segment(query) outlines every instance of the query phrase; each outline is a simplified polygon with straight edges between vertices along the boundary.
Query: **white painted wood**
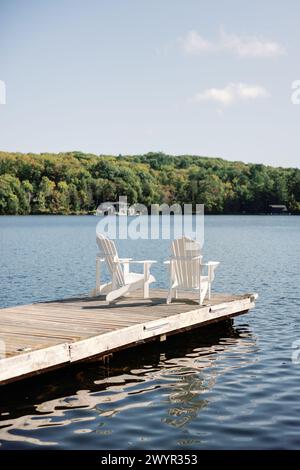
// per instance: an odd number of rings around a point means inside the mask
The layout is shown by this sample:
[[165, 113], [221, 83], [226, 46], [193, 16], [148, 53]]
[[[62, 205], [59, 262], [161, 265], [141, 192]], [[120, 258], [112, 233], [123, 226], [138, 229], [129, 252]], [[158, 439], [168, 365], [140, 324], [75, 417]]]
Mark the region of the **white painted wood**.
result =
[[[175, 240], [171, 244], [171, 254], [170, 261], [164, 263], [169, 264], [170, 286], [166, 302], [168, 305], [171, 301], [173, 296], [173, 292], [175, 292], [175, 298], [178, 298], [178, 291], [196, 291], [198, 294], [198, 301], [199, 305], [202, 305], [205, 297], [208, 293], [208, 299], [211, 299], [211, 286], [215, 276], [215, 270], [219, 263], [220, 262], [214, 262], [202, 263], [202, 257], [199, 243], [191, 238], [185, 236]], [[208, 272], [206, 276], [203, 275], [203, 269], [206, 265]]]
[[228, 303], [223, 303], [215, 305], [214, 305], [210, 307], [211, 311], [214, 312], [219, 310], [223, 310], [227, 308], [228, 308]]
[[69, 343], [63, 343], [61, 344], [46, 348], [19, 354], [18, 355], [6, 358], [0, 360], [0, 382], [26, 375], [51, 367], [69, 362], [70, 360]]
[[100, 271], [101, 267], [101, 263], [102, 259], [97, 256], [96, 259], [96, 294], [100, 289], [100, 285], [101, 275]]
[[[149, 287], [151, 283], [155, 282], [154, 276], [150, 274], [150, 266], [157, 261], [150, 260], [135, 261], [130, 258], [119, 258], [116, 247], [114, 242], [102, 234], [97, 233], [96, 237], [96, 241], [99, 248], [100, 252], [96, 259], [96, 288], [90, 292], [89, 296], [94, 296], [103, 293], [107, 293], [106, 298], [107, 303], [114, 302], [119, 298], [127, 295], [134, 290], [143, 289], [144, 299], [149, 298]], [[105, 284], [105, 292], [101, 285], [100, 270], [101, 262], [105, 262], [112, 279], [112, 284]], [[133, 263], [142, 263], [144, 267], [143, 270], [143, 274], [135, 273], [130, 272], [129, 266]], [[108, 286], [112, 286], [109, 291]]]
[[144, 273], [143, 271], [144, 279], [144, 287], [143, 285], [144, 293], [144, 299], [150, 298], [149, 297], [149, 284], [148, 280], [150, 276], [150, 262], [145, 262], [144, 267]]

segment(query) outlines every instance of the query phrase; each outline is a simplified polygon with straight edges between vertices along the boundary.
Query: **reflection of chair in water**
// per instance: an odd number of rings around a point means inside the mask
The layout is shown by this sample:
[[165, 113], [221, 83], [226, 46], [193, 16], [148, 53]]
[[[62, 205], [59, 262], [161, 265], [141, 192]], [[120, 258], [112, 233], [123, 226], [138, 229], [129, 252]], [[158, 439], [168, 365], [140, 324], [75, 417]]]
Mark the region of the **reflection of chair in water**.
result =
[[[191, 421], [193, 421], [203, 409], [209, 404], [209, 400], [201, 396], [203, 392], [213, 387], [216, 381], [216, 375], [218, 374], [211, 375], [208, 381], [206, 381], [200, 370], [191, 370], [191, 367], [185, 366], [189, 369], [185, 373], [184, 368], [176, 369], [172, 373], [178, 375], [182, 374], [180, 378], [176, 383], [172, 385], [172, 392], [169, 394], [168, 399], [167, 411], [168, 413], [167, 417], [163, 419], [163, 422], [173, 427], [178, 428], [183, 427]], [[195, 365], [193, 362], [193, 368], [195, 369]]]
[[[256, 342], [248, 330], [244, 326], [241, 329], [233, 327], [232, 320], [225, 324], [216, 325], [201, 329], [202, 335], [201, 340], [197, 334], [189, 333], [191, 340], [188, 347], [194, 352], [186, 352], [184, 357], [170, 359], [166, 358], [166, 365], [170, 366], [169, 372], [179, 379], [171, 384], [166, 412], [167, 416], [163, 418], [163, 422], [175, 428], [185, 427], [190, 422], [196, 419], [202, 411], [209, 405], [210, 401], [205, 393], [214, 387], [219, 376], [225, 374], [232, 368], [237, 368], [236, 356], [231, 366], [226, 359], [223, 367], [213, 367], [217, 360], [219, 365], [223, 355], [233, 348], [240, 348], [240, 365], [256, 362], [257, 358], [253, 353], [256, 348]], [[183, 351], [177, 350], [177, 354], [183, 355]]]
[[[56, 371], [51, 375], [30, 379], [30, 395], [28, 396], [29, 383], [24, 382], [24, 387], [13, 387], [8, 397], [4, 386], [0, 391], [0, 413], [5, 412], [10, 414], [0, 416], [0, 426], [7, 426], [6, 431], [1, 428], [1, 437], [5, 440], [23, 441], [23, 435], [17, 436], [11, 433], [12, 428], [37, 430], [37, 426], [52, 426], [57, 424], [57, 418], [66, 415], [66, 424], [69, 419], [67, 412], [70, 408], [76, 420], [76, 409], [89, 408], [89, 416], [113, 427], [113, 421], [109, 421], [112, 416], [125, 411], [130, 412], [129, 407], [136, 408], [145, 404], [159, 404], [163, 414], [162, 421], [173, 428], [183, 428], [196, 419], [207, 406], [210, 398], [204, 393], [214, 387], [216, 379], [222, 374], [239, 366], [237, 348], [240, 348], [240, 364], [244, 366], [257, 360], [255, 339], [245, 325], [236, 329], [230, 321], [225, 323], [202, 328], [184, 334], [171, 337], [167, 341], [160, 343], [149, 343], [138, 350], [134, 349], [117, 353], [112, 359], [108, 368], [105, 363], [101, 366], [99, 362], [78, 365], [65, 371]], [[222, 355], [233, 349], [235, 353], [232, 363], [227, 359], [221, 367]], [[134, 396], [142, 393], [145, 399], [140, 403]], [[47, 413], [44, 417], [40, 416], [39, 420], [34, 416], [38, 413]], [[212, 367], [217, 360], [219, 367]], [[88, 423], [84, 423], [85, 428], [89, 427]]]

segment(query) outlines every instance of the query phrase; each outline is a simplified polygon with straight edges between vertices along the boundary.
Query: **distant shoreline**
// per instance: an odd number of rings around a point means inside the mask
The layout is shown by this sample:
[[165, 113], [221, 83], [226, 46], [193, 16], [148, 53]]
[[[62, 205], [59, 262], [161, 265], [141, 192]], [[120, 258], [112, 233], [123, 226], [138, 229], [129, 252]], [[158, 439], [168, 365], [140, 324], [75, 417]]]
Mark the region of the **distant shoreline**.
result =
[[126, 196], [128, 205], [140, 204], [148, 209], [153, 204], [172, 206], [189, 204], [196, 209], [196, 203], [204, 204], [207, 215], [266, 215], [271, 213], [286, 212], [293, 214], [300, 214], [300, 169], [275, 167], [258, 164], [248, 164], [238, 161], [232, 162], [217, 158], [190, 155], [172, 156], [157, 151], [142, 155], [120, 156], [85, 154], [81, 152], [68, 152], [57, 154], [29, 154], [0, 152], [0, 215], [91, 215], [104, 200], [116, 205], [120, 196]]
[[[3, 217], [62, 217], [80, 217], [78, 216], [87, 217], [97, 217], [95, 218], [106, 217], [104, 216], [97, 215], [90, 213], [66, 214], [51, 213], [51, 214], [47, 213], [48, 214], [0, 214], [0, 218]], [[247, 217], [256, 216], [281, 217], [300, 216], [300, 214], [292, 214], [294, 213], [282, 214], [258, 213], [236, 213], [216, 214], [211, 213], [207, 214], [203, 214], [207, 217], [212, 217], [219, 216], [217, 217], [232, 216], [245, 216]], [[127, 215], [128, 218], [132, 217], [137, 217], [140, 215]], [[151, 213], [147, 215], [151, 218]], [[171, 218], [175, 214], [170, 214]], [[118, 217], [125, 217], [123, 216], [117, 216]], [[191, 214], [195, 216], [195, 213]], [[159, 216], [163, 216], [160, 213]]]

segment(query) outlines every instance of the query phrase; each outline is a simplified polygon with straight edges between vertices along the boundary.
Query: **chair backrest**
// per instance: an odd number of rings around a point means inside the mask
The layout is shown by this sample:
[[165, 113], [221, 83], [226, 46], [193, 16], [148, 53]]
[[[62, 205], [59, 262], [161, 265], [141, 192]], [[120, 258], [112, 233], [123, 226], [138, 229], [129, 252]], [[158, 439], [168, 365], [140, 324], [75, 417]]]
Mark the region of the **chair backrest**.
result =
[[119, 259], [116, 247], [114, 241], [113, 241], [106, 237], [102, 234], [96, 233], [96, 241], [100, 251], [100, 255], [104, 258], [109, 272], [110, 272], [112, 278], [118, 286], [122, 286], [125, 284], [123, 271]]
[[[173, 265], [173, 275], [180, 287], [188, 289], [199, 287], [201, 272], [201, 259], [198, 258], [201, 254], [200, 244], [191, 238], [184, 236], [184, 237], [174, 240], [171, 245], [171, 262]], [[192, 259], [196, 257], [198, 259]]]

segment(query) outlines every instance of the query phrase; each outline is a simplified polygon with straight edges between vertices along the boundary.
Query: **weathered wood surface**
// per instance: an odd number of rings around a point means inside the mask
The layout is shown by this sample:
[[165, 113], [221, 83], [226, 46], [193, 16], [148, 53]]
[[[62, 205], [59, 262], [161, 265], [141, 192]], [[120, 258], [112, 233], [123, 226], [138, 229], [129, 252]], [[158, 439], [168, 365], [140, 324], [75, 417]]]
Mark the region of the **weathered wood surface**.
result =
[[44, 370], [101, 354], [106, 354], [117, 349], [129, 346], [155, 337], [159, 337], [227, 318], [247, 311], [254, 306], [255, 294], [236, 295], [214, 294], [211, 300], [200, 306], [189, 297], [189, 301], [183, 298], [176, 299], [169, 305], [165, 304], [166, 292], [162, 290], [152, 290], [150, 299], [145, 300], [138, 294], [121, 299], [114, 305], [109, 306], [100, 298], [83, 298], [62, 300], [0, 309], [0, 385]]

